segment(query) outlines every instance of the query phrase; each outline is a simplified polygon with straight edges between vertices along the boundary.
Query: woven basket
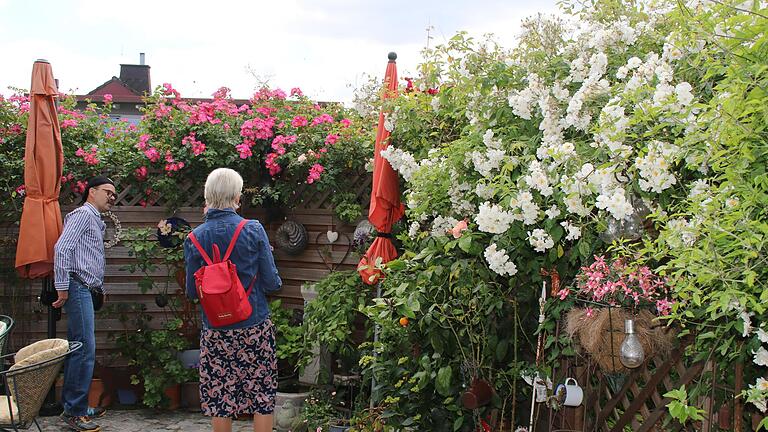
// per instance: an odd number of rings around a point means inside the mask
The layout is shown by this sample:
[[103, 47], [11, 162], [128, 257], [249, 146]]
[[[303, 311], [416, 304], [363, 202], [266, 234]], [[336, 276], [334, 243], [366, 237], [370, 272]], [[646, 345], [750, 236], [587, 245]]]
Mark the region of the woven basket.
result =
[[669, 330], [655, 320], [656, 316], [646, 309], [634, 314], [627, 310], [619, 308], [594, 308], [591, 316], [587, 315], [587, 309], [578, 308], [570, 311], [566, 317], [566, 331], [592, 358], [605, 373], [616, 373], [629, 371], [620, 361], [619, 354], [620, 347], [625, 338], [624, 327], [624, 319], [635, 319], [635, 332], [639, 339], [646, 354], [646, 360], [656, 355], [668, 356], [673, 343], [673, 336]]

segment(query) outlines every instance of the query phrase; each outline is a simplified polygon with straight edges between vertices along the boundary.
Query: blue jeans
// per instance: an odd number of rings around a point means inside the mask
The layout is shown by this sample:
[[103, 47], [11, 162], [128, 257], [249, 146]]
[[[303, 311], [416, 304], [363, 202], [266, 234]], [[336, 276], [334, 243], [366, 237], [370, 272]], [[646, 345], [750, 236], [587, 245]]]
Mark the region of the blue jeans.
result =
[[70, 279], [68, 298], [64, 305], [67, 316], [67, 332], [68, 340], [82, 342], [82, 348], [69, 354], [64, 365], [64, 380], [61, 397], [64, 412], [73, 416], [83, 416], [87, 415], [89, 387], [91, 383], [95, 361], [95, 335], [94, 312], [91, 294], [88, 288], [76, 280]]

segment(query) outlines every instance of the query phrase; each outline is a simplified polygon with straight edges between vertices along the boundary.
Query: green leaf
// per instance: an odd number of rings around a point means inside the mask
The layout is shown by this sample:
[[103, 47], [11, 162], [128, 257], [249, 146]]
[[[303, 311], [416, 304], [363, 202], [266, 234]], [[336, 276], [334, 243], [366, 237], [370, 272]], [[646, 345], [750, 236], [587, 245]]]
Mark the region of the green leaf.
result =
[[436, 379], [436, 389], [440, 395], [447, 397], [451, 394], [450, 389], [452, 373], [452, 370], [450, 366], [442, 366], [438, 371]]
[[464, 420], [463, 416], [459, 416], [461, 417], [457, 417], [453, 424], [453, 430], [456, 431], [457, 431], [462, 427]]
[[471, 249], [472, 241], [472, 237], [469, 235], [463, 235], [459, 240], [458, 242], [459, 246], [464, 252], [469, 253]]

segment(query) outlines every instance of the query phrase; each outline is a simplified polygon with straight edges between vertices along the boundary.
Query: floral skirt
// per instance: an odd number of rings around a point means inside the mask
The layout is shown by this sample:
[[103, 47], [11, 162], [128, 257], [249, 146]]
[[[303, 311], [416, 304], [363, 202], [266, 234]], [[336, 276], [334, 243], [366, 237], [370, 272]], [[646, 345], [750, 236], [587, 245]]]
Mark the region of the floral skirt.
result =
[[275, 341], [274, 326], [268, 318], [263, 323], [247, 328], [229, 330], [203, 329], [201, 335], [200, 364], [200, 391], [202, 412], [205, 416], [234, 418], [239, 415], [264, 414], [273, 414], [277, 384], [277, 363], [275, 353]]

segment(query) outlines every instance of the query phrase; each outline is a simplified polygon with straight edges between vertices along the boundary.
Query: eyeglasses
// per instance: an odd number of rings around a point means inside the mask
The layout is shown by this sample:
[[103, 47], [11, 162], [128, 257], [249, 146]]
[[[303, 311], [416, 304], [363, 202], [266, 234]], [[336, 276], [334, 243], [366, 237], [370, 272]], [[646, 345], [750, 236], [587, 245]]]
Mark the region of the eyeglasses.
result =
[[96, 190], [105, 192], [105, 193], [110, 200], [116, 199], [117, 195], [115, 192], [106, 189], [102, 189], [96, 188]]

